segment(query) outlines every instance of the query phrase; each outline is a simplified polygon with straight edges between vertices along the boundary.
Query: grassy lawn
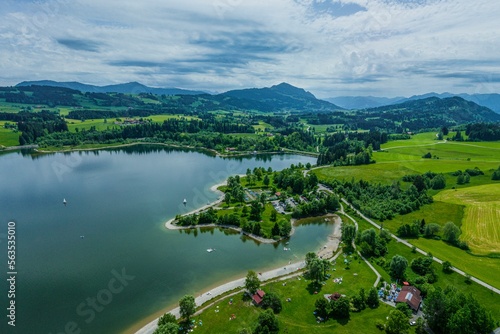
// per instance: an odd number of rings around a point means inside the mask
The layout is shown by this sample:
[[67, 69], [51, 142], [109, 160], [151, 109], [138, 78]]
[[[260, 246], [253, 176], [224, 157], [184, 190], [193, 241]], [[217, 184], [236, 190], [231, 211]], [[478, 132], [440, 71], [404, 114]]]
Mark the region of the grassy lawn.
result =
[[320, 168], [313, 171], [318, 177], [321, 180], [330, 181], [334, 179], [345, 180], [350, 180], [353, 178], [357, 180], [362, 179], [372, 182], [379, 182], [387, 184], [391, 184], [393, 181], [398, 180], [405, 175], [415, 173], [410, 169], [397, 163], [385, 164], [376, 163], [374, 164], [359, 166], [350, 166], [328, 167]]
[[[408, 240], [413, 244], [425, 251], [430, 252], [435, 256], [448, 261], [454, 266], [478, 278], [495, 287], [500, 288], [500, 281], [495, 277], [500, 277], [500, 259], [474, 256], [464, 251], [449, 245], [442, 241], [421, 238]], [[500, 295], [497, 294], [473, 282], [470, 284], [465, 283], [465, 278], [457, 273], [446, 274], [442, 272], [442, 266], [437, 263], [432, 264], [438, 276], [437, 282], [432, 286], [444, 288], [449, 285], [454, 286], [457, 290], [468, 293], [472, 293], [479, 302], [491, 311], [493, 316], [500, 321]], [[394, 255], [398, 254], [404, 256], [410, 264], [413, 259], [424, 255], [417, 253], [412, 253], [410, 248], [392, 239], [388, 244], [388, 253], [384, 257], [388, 263]], [[348, 214], [358, 222], [360, 231], [374, 227], [348, 209]], [[384, 267], [377, 264], [376, 261], [371, 261], [372, 265], [377, 269], [385, 281], [390, 281], [390, 276]], [[410, 277], [416, 275], [408, 268], [406, 274]]]
[[398, 215], [391, 220], [386, 220], [380, 224], [382, 225], [393, 233], [396, 233], [398, 227], [404, 224], [409, 224], [416, 220], [420, 221], [424, 219], [426, 223], [435, 223], [443, 226], [450, 221], [460, 227], [461, 225], [464, 213], [464, 206], [457, 204], [439, 201], [435, 200], [432, 204], [424, 205], [418, 210], [405, 215]]
[[157, 123], [162, 123], [166, 120], [171, 119], [179, 119], [183, 118], [187, 120], [199, 119], [196, 117], [181, 115], [152, 115], [145, 118], [150, 119], [154, 122]]
[[[500, 157], [495, 161], [467, 161], [436, 159], [401, 159], [397, 161], [392, 160], [379, 162], [376, 157], [379, 155], [391, 154], [389, 153], [381, 153], [375, 152], [374, 156], [378, 163], [368, 165], [352, 166], [325, 167], [313, 170], [320, 180], [328, 180], [337, 179], [342, 180], [361, 179], [372, 182], [379, 182], [385, 184], [390, 184], [394, 181], [400, 180], [406, 174], [424, 173], [428, 171], [432, 171], [438, 173], [450, 173], [459, 170], [472, 169], [476, 167], [482, 170], [486, 174], [489, 170], [498, 168], [500, 164]], [[408, 157], [408, 155], [403, 156]]]
[[498, 223], [500, 220], [500, 183], [443, 191], [436, 195], [435, 199], [441, 201], [465, 206], [465, 212], [461, 228], [462, 232], [461, 239], [467, 241], [471, 250], [475, 253], [483, 255], [494, 253], [500, 254], [500, 227]]
[[500, 296], [494, 292], [485, 288], [474, 282], [467, 284], [464, 277], [454, 272], [446, 275], [442, 270], [441, 266], [437, 264], [434, 264], [436, 271], [438, 274], [438, 281], [432, 285], [438, 287], [445, 288], [448, 286], [454, 286], [457, 290], [466, 294], [472, 294], [476, 300], [478, 300], [487, 310], [491, 312], [493, 317], [496, 321], [500, 321]]
[[[435, 256], [445, 261], [449, 261], [452, 265], [477, 278], [495, 287], [500, 288], [500, 280], [496, 279], [500, 276], [500, 259], [480, 256], [475, 256], [439, 240], [435, 240], [422, 238], [416, 239], [408, 239], [409, 242], [427, 252], [431, 252]], [[389, 244], [389, 252], [396, 245], [400, 247], [396, 248], [401, 252], [405, 252], [411, 257], [416, 256], [411, 253], [411, 249], [401, 244], [395, 243], [393, 239]], [[360, 230], [372, 228], [373, 226], [351, 212], [347, 213], [357, 220]], [[432, 222], [439, 223], [446, 223], [447, 216], [436, 215], [436, 220], [428, 220], [426, 217], [426, 223]], [[414, 220], [409, 216], [416, 215], [413, 217], [418, 218], [417, 214], [422, 210], [403, 216], [408, 217], [408, 221], [405, 219], [405, 223]], [[387, 225], [398, 219], [396, 218], [392, 221], [385, 221], [383, 226], [394, 232]], [[431, 215], [432, 207], [438, 203], [434, 203], [428, 206], [424, 206]], [[441, 206], [444, 206], [438, 210], [447, 210], [447, 203], [439, 204]], [[376, 269], [383, 269], [379, 267]], [[404, 254], [399, 254], [405, 256]]]
[[[270, 238], [272, 229], [275, 223], [275, 222], [270, 220], [271, 213], [275, 210], [270, 202], [265, 204], [265, 209], [262, 213], [260, 222], [262, 231], [264, 235]], [[242, 212], [242, 207], [228, 207], [224, 204], [222, 204], [223, 209], [217, 210], [217, 215], [221, 216], [225, 214], [230, 214], [235, 213], [241, 216]], [[282, 219], [290, 220], [290, 215], [284, 215], [277, 212], [277, 217], [276, 221], [280, 221]], [[247, 204], [248, 212], [250, 212], [250, 208]], [[248, 215], [244, 218], [249, 219]]]
[[[313, 312], [315, 308], [314, 303], [325, 294], [337, 292], [351, 296], [358, 293], [360, 288], [369, 289], [375, 280], [375, 275], [362, 260], [353, 260], [348, 270], [343, 266], [335, 266], [335, 270], [330, 270], [331, 277], [316, 295], [309, 282], [302, 277], [296, 277], [281, 281], [273, 282], [262, 287], [264, 291], [276, 293], [282, 301], [283, 309], [278, 316], [280, 324], [280, 333], [296, 333], [301, 334], [318, 333], [329, 333], [333, 331], [340, 333], [381, 333], [375, 326], [376, 320], [384, 321], [392, 307], [382, 304], [376, 309], [367, 309], [359, 313], [352, 313], [349, 321], [342, 321], [331, 319], [323, 323], [317, 323]], [[255, 325], [261, 309], [253, 306], [249, 300], [240, 293], [235, 296], [220, 300], [207, 309], [199, 316], [195, 318], [197, 324], [201, 320], [203, 325], [196, 328], [193, 332], [206, 333], [236, 333], [245, 328], [252, 329]], [[343, 277], [343, 284], [337, 284], [332, 281], [337, 277]], [[229, 320], [234, 313], [236, 319]], [[287, 302], [288, 297], [291, 301]], [[232, 303], [229, 302], [232, 297]]]
[[15, 132], [11, 129], [8, 129], [4, 128], [5, 123], [11, 123], [13, 122], [0, 121], [0, 146], [15, 146], [19, 145], [19, 137], [21, 134], [21, 132]]
[[109, 127], [110, 129], [118, 126], [113, 123], [115, 119], [108, 119], [106, 124], [104, 119], [98, 119], [81, 121], [81, 120], [70, 119], [66, 119], [66, 121], [68, 125], [68, 130], [71, 132], [76, 132], [77, 130], [75, 129], [82, 130], [88, 130], [92, 127], [94, 126], [95, 127], [97, 131], [101, 131], [105, 130]]
[[449, 245], [442, 241], [420, 238], [408, 240], [414, 245], [426, 251], [432, 252], [434, 256], [438, 257], [443, 260], [449, 261], [452, 265], [477, 278], [495, 287], [500, 288], [500, 280], [497, 278], [500, 277], [500, 259], [487, 257], [475, 256], [457, 248]]
[[257, 122], [260, 124], [256, 125], [253, 125], [253, 128], [257, 131], [262, 131], [262, 132], [266, 131], [266, 128], [270, 130], [274, 129], [274, 128], [271, 124], [261, 121]]

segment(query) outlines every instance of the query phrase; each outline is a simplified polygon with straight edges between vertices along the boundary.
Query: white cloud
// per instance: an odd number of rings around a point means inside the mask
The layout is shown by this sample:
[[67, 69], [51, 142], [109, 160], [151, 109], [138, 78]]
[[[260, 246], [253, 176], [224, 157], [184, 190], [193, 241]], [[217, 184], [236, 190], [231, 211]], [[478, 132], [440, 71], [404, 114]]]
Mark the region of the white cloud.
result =
[[410, 95], [431, 91], [474, 92], [490, 92], [499, 90], [500, 63], [494, 57], [500, 45], [496, 20], [500, 13], [500, 5], [493, 1], [481, 0], [472, 2], [463, 0], [424, 1], [368, 0], [336, 1], [328, 0], [227, 0], [151, 1], [49, 0], [43, 2], [9, 1], [0, 10], [0, 72], [0, 85], [11, 85], [23, 80], [47, 79], [102, 84], [137, 81], [154, 86], [172, 86], [219, 91], [235, 88], [267, 86], [284, 81], [303, 87], [322, 97], [347, 94]]

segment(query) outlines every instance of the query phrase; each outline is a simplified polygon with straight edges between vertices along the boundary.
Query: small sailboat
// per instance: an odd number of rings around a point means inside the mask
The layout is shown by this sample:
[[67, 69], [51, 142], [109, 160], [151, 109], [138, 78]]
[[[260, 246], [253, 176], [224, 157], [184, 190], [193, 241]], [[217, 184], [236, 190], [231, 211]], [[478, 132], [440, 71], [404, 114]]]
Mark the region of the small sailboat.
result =
[[66, 199], [64, 197], [63, 202], [63, 204], [66, 205], [67, 203]]
[[185, 200], [184, 198], [183, 203], [186, 207], [187, 202], [186, 198]]

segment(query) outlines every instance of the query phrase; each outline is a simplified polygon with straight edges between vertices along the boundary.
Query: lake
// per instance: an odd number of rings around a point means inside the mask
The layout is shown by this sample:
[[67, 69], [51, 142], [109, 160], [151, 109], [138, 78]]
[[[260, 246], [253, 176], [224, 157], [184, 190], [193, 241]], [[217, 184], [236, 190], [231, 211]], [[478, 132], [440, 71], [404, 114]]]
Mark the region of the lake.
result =
[[[211, 286], [245, 275], [248, 270], [260, 271], [303, 258], [307, 251], [316, 250], [325, 242], [332, 227], [327, 225], [300, 226], [290, 241], [291, 252], [284, 252], [282, 246], [259, 244], [240, 235], [216, 229], [186, 232], [166, 230], [163, 223], [170, 218], [206, 204], [218, 198], [209, 188], [231, 175], [244, 174], [247, 168], [262, 167], [278, 170], [300, 163], [315, 163], [315, 158], [293, 155], [258, 155], [231, 159], [212, 156], [203, 153], [155, 146], [142, 145], [117, 149], [40, 155], [17, 152], [0, 155], [0, 238], [2, 282], [0, 286], [2, 317], [0, 333], [99, 333], [115, 333], [128, 332], [172, 306], [185, 294], [199, 295]], [[16, 283], [15, 288], [16, 328], [7, 325], [6, 310], [9, 301], [5, 297], [10, 286], [7, 282], [7, 224], [11, 221], [15, 222], [16, 248]], [[216, 248], [217, 252], [207, 253], [207, 248]], [[187, 205], [182, 204], [185, 197]]]

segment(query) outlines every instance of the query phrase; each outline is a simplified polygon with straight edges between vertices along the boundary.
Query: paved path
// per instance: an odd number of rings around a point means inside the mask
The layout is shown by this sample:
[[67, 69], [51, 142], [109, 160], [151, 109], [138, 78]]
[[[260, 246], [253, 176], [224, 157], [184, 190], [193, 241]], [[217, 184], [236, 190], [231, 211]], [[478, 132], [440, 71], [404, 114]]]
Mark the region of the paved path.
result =
[[[357, 213], [361, 217], [378, 229], [382, 227], [377, 224], [370, 219], [364, 215], [358, 210], [353, 207], [348, 201], [343, 198], [340, 200], [347, 205]], [[500, 295], [500, 290], [480, 280], [475, 277], [471, 276], [471, 280], [496, 293]], [[391, 233], [391, 237], [395, 239], [396, 241], [401, 243], [411, 248], [415, 246], [410, 243], [402, 239]], [[463, 276], [468, 275], [463, 271], [452, 266], [452, 270]], [[427, 255], [427, 253], [421, 249], [416, 247], [416, 251], [424, 255]], [[433, 260], [441, 264], [444, 262], [440, 259], [433, 256]]]
[[[271, 280], [276, 278], [285, 279], [303, 274], [302, 270], [305, 266], [305, 261], [300, 261], [298, 262], [290, 263], [282, 267], [257, 274], [261, 282], [266, 282], [265, 285]], [[229, 282], [214, 288], [196, 297], [195, 302], [198, 307], [221, 295], [234, 290], [237, 290], [230, 295], [239, 293], [244, 286], [245, 282], [245, 278], [242, 278]], [[340, 230], [341, 219], [337, 216], [337, 220], [335, 225], [334, 232], [330, 235], [326, 244], [317, 252], [318, 256], [322, 255], [325, 257], [336, 251], [339, 243], [338, 234]], [[136, 334], [152, 334], [157, 327], [158, 318], [157, 318], [146, 325], [136, 332]], [[180, 317], [179, 306], [169, 311], [171, 313], [178, 318]], [[334, 262], [342, 252], [340, 251], [331, 258], [330, 261]], [[211, 305], [210, 304], [197, 311], [197, 314]]]
[[[379, 272], [375, 269], [369, 261], [365, 258], [362, 255], [356, 248], [356, 246], [353, 240], [353, 246], [357, 253], [365, 262], [372, 270], [376, 275], [377, 277], [375, 282], [373, 286], [374, 286], [376, 289], [382, 277]], [[346, 213], [345, 212], [342, 203], [340, 205], [341, 207], [340, 212], [350, 219], [354, 223], [356, 228], [356, 233], [358, 230], [358, 226], [357, 221]]]
[[[245, 278], [241, 278], [221, 285], [210, 290], [195, 298], [195, 300], [197, 307], [212, 299], [230, 291], [243, 288], [245, 283]], [[305, 268], [305, 261], [299, 261], [282, 267], [257, 274], [261, 281], [265, 281], [283, 276], [293, 275], [294, 274], [299, 275], [303, 272], [297, 270]], [[157, 326], [158, 319], [155, 319], [135, 333], [138, 334], [149, 334], [153, 333]], [[172, 310], [168, 311], [178, 318], [180, 318], [179, 307], [177, 307]]]

